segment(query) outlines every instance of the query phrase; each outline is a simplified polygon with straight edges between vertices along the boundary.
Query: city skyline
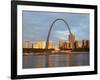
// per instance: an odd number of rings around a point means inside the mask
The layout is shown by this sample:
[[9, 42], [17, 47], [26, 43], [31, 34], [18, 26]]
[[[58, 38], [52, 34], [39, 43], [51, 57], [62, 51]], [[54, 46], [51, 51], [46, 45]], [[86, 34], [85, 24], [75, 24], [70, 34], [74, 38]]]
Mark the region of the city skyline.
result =
[[[27, 46], [22, 47], [24, 48], [34, 48], [33, 47], [34, 44], [43, 43], [44, 45], [43, 49], [45, 49], [46, 41], [41, 41], [43, 40], [39, 41], [38, 41], [34, 43], [32, 43], [29, 41], [24, 41], [24, 43], [26, 43]], [[88, 40], [83, 40], [81, 41], [75, 40], [74, 44], [75, 43], [77, 42], [78, 43], [81, 48], [82, 46], [82, 45], [83, 43], [81, 42], [86, 41], [90, 41]], [[60, 43], [60, 41], [63, 41], [63, 43], [69, 43], [69, 41], [68, 41], [60, 40], [59, 43], [59, 44], [53, 44], [51, 40], [48, 41], [50, 42], [54, 45], [53, 46], [57, 45], [56, 46], [58, 45], [59, 48], [61, 46], [59, 45]], [[31, 43], [31, 44], [30, 45], [30, 43]], [[26, 44], [24, 44], [24, 45], [25, 45]], [[30, 46], [31, 46], [32, 47], [30, 47]], [[37, 46], [37, 48], [38, 48], [38, 47]], [[81, 46], [80, 46], [80, 45], [81, 45]]]
[[[89, 14], [75, 13], [61, 13], [45, 12], [41, 12], [23, 11], [22, 20], [23, 18], [22, 22], [23, 20], [22, 25], [23, 23], [23, 43], [24, 41], [24, 40], [28, 40], [32, 42], [32, 43], [35, 42], [39, 41], [41, 40], [46, 41], [47, 34], [52, 23], [55, 19], [60, 17], [61, 18], [62, 18], [67, 21], [71, 29], [72, 34], [73, 33], [75, 33], [76, 37], [76, 41], [77, 40], [89, 39]], [[50, 39], [51, 40], [52, 40], [54, 44], [58, 44], [60, 39], [64, 40], [68, 40], [69, 31], [66, 29], [66, 25], [61, 21], [57, 21], [54, 25], [54, 26], [51, 32]]]
[[90, 41], [88, 40], [83, 40], [81, 41], [75, 40], [75, 36], [76, 38], [75, 34], [69, 34], [68, 36], [68, 40], [64, 41], [65, 40], [59, 40], [59, 44], [55, 44], [57, 45], [53, 44], [52, 40], [49, 40], [48, 42], [48, 46], [46, 46], [46, 41], [41, 41], [43, 40], [39, 41], [36, 41], [38, 42], [32, 43], [30, 45], [30, 41], [24, 41], [24, 47], [22, 48], [30, 49], [28, 48], [39, 49], [47, 49], [45, 48], [49, 49], [60, 50], [67, 50], [65, 49], [70, 50], [68, 49], [72, 50], [79, 49], [84, 49], [85, 52], [85, 49], [89, 49], [90, 45], [89, 46]]

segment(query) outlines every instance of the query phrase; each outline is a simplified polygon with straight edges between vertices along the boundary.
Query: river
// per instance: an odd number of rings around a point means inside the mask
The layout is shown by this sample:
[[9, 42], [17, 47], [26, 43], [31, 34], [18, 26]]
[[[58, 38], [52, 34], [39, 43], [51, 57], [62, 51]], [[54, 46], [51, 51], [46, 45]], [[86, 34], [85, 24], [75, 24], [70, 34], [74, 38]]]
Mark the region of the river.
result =
[[24, 69], [29, 68], [38, 68], [53, 67], [60, 67], [75, 66], [84, 66], [89, 65], [89, 61], [90, 63], [89, 58], [89, 51], [88, 53], [82, 52], [81, 54], [81, 52], [77, 54], [73, 53], [74, 54], [59, 54], [45, 55], [29, 55], [25, 56], [24, 54], [23, 59], [23, 67]]

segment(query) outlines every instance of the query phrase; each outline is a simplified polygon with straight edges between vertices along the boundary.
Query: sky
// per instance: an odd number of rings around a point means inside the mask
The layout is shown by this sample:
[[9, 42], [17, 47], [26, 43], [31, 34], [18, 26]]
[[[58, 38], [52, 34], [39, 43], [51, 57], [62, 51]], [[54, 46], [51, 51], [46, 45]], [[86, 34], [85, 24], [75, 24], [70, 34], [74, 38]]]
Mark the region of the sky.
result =
[[[75, 13], [59, 12], [53, 12], [37, 11], [29, 11], [23, 10], [22, 13], [22, 35], [23, 41], [27, 40], [33, 43], [41, 40], [46, 41], [48, 33], [50, 27], [53, 22], [54, 21], [59, 18], [64, 19], [68, 24], [71, 30], [71, 32], [75, 34], [75, 39], [80, 41], [84, 39], [89, 39], [90, 32], [89, 28], [90, 30], [90, 15], [87, 13]], [[63, 21], [60, 20], [55, 22], [51, 31], [50, 38], [54, 44], [58, 44], [60, 39], [67, 41], [68, 39], [69, 32], [67, 26]]]

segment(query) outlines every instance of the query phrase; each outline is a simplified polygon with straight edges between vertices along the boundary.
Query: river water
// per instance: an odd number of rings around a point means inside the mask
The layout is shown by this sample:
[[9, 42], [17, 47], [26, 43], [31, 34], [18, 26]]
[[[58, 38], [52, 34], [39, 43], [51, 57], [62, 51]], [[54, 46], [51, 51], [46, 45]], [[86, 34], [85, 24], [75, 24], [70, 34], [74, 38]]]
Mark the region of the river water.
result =
[[86, 52], [82, 53], [84, 52], [76, 54], [59, 54], [45, 55], [31, 55], [23, 56], [23, 68], [37, 68], [52, 67], [60, 67], [75, 66], [85, 66], [89, 65], [89, 61], [90, 63], [89, 58], [89, 53], [84, 53]]

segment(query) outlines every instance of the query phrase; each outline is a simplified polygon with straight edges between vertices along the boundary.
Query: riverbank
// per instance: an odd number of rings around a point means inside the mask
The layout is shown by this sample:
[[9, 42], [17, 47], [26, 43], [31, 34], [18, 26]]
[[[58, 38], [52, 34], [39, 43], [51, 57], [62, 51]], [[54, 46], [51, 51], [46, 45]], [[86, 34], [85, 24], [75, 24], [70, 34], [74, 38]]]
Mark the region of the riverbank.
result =
[[24, 56], [33, 55], [49, 55], [62, 54], [89, 54], [89, 52], [87, 51], [82, 52], [84, 51], [81, 52], [80, 50], [80, 52], [78, 51], [79, 52], [75, 51], [74, 52], [72, 51], [51, 51], [53, 52], [48, 52], [36, 53], [23, 53]]

